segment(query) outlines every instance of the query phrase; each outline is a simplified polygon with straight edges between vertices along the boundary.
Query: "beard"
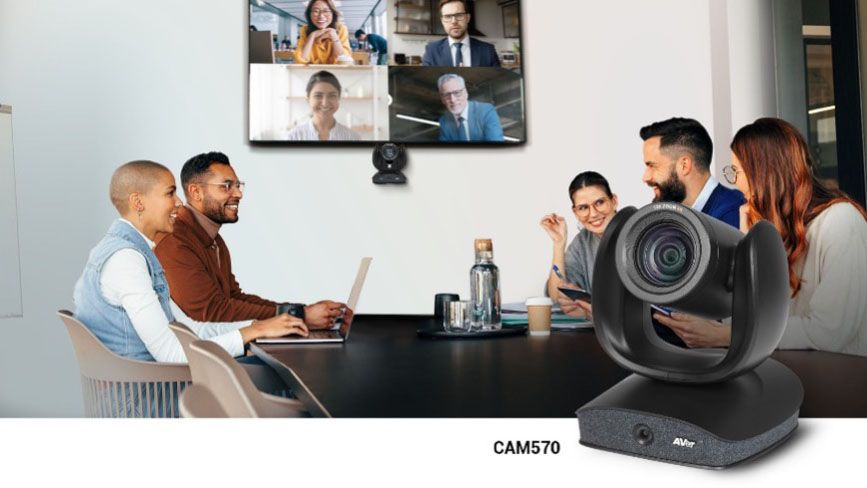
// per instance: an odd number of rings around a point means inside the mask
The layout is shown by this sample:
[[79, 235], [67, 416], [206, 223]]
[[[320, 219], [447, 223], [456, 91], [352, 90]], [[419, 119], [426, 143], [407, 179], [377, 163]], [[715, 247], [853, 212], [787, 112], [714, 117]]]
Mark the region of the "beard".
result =
[[[238, 216], [236, 212], [235, 215], [228, 215], [226, 207], [230, 202], [224, 203], [206, 197], [203, 202], [203, 215], [204, 215], [217, 224], [234, 223], [238, 221]], [[237, 204], [237, 202], [232, 202], [233, 204]]]
[[675, 171], [672, 172], [667, 180], [658, 184], [650, 184], [649, 186], [659, 188], [659, 195], [654, 198], [653, 202], [667, 202], [682, 203], [686, 196], [686, 188], [684, 183], [678, 179]]

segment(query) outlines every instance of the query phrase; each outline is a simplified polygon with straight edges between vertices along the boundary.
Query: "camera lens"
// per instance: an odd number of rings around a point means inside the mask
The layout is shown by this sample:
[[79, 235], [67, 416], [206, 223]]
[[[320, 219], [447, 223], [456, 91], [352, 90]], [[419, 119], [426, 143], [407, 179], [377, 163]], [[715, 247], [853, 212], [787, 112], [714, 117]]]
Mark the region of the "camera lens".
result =
[[692, 265], [695, 252], [693, 240], [681, 224], [673, 221], [663, 221], [646, 229], [639, 239], [636, 246], [636, 258], [638, 271], [644, 279], [656, 286], [665, 287], [673, 285], [686, 277]]
[[382, 146], [382, 154], [385, 159], [391, 161], [396, 159], [399, 151], [396, 145], [390, 143]]

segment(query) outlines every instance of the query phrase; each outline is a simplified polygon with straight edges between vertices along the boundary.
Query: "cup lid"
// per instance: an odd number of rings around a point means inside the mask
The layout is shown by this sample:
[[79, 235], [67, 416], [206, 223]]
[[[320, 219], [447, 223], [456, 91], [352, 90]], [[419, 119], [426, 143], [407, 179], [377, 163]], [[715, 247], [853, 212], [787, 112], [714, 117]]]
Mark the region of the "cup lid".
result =
[[553, 302], [551, 298], [547, 297], [534, 297], [526, 299], [526, 306], [552, 306]]

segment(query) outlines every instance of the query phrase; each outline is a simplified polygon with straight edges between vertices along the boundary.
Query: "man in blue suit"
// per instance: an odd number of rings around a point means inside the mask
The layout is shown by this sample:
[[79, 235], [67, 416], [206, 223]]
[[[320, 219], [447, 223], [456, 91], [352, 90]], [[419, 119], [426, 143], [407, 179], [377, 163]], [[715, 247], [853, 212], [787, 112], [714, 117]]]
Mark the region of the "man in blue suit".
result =
[[465, 81], [461, 76], [454, 74], [445, 74], [438, 79], [438, 87], [441, 99], [448, 113], [443, 114], [439, 121], [440, 128], [439, 141], [446, 142], [467, 142], [490, 141], [502, 142], [504, 138], [502, 129], [498, 115], [494, 106], [488, 103], [469, 101]]
[[476, 39], [471, 39], [467, 32], [471, 16], [468, 12], [465, 0], [440, 0], [440, 10], [442, 25], [449, 37], [438, 41], [433, 41], [427, 44], [422, 60], [424, 66], [481, 67], [500, 67], [500, 61], [495, 48], [492, 44]]

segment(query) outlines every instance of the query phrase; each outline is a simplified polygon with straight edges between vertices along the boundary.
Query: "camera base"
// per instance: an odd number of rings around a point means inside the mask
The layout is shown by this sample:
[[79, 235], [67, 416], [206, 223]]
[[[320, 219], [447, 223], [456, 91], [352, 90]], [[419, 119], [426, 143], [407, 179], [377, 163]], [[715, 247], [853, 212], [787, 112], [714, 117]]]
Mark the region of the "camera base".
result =
[[381, 171], [376, 173], [373, 177], [373, 184], [405, 184], [407, 180], [406, 176], [400, 172], [387, 172]]
[[708, 384], [689, 384], [664, 382], [633, 374], [577, 410], [580, 432], [580, 443], [586, 446], [649, 459], [698, 467], [719, 469], [756, 458], [784, 442], [797, 428], [799, 411], [803, 398], [803, 388], [800, 380], [790, 369], [769, 358], [752, 371], [722, 383]]

